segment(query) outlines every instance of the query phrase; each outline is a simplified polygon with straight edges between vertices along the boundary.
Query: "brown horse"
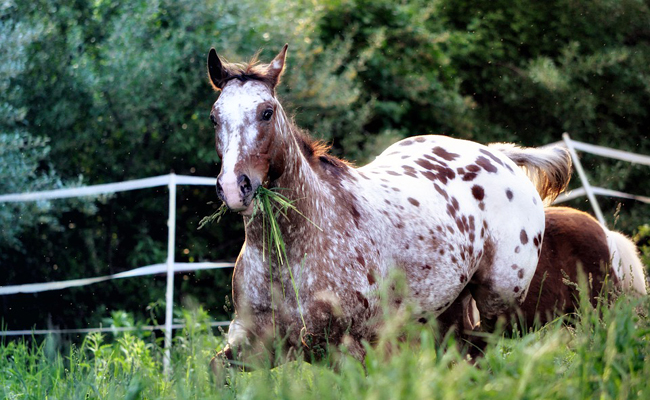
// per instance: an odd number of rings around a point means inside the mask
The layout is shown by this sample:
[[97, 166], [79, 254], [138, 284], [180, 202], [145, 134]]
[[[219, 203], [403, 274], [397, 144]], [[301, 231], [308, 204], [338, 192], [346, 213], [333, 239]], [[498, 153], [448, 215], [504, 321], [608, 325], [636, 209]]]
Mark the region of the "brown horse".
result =
[[[575, 312], [578, 299], [578, 289], [575, 284], [579, 279], [579, 274], [581, 270], [590, 281], [589, 294], [592, 304], [596, 304], [598, 295], [602, 292], [604, 283], [607, 276], [620, 291], [646, 296], [646, 281], [643, 265], [639, 259], [636, 245], [620, 233], [608, 230], [588, 214], [575, 209], [563, 207], [551, 207], [545, 209], [545, 232], [540, 259], [530, 285], [528, 295], [511, 319], [526, 327], [531, 327], [549, 322], [559, 315]], [[454, 324], [466, 330], [474, 329], [478, 321], [478, 316], [471, 297], [465, 293], [439, 318], [442, 328], [447, 329]]]
[[[212, 48], [208, 57], [208, 74], [212, 85], [220, 94], [209, 115], [215, 127], [216, 149], [223, 165], [217, 181], [217, 194], [232, 211], [240, 213], [246, 224], [246, 240], [235, 266], [233, 277], [233, 299], [236, 315], [230, 326], [227, 346], [220, 355], [231, 360], [234, 354], [263, 354], [271, 341], [283, 338], [286, 352], [302, 349], [317, 357], [325, 347], [345, 343], [350, 354], [362, 361], [365, 351], [362, 342], [371, 340], [377, 333], [377, 316], [382, 312], [377, 288], [396, 270], [405, 276], [409, 294], [399, 301], [413, 305], [418, 315], [434, 318], [441, 314], [472, 280], [472, 295], [485, 323], [494, 322], [497, 316], [523, 301], [539, 257], [544, 228], [543, 201], [553, 199], [566, 185], [570, 175], [570, 158], [564, 149], [525, 149], [508, 145], [488, 146], [443, 136], [416, 136], [395, 143], [365, 167], [356, 168], [330, 155], [324, 148], [297, 127], [285, 113], [274, 91], [284, 68], [287, 46], [268, 64], [224, 64]], [[268, 255], [264, 217], [260, 216], [256, 194], [259, 188], [281, 188], [300, 211], [290, 210], [278, 222], [277, 230], [286, 244], [286, 259]]]

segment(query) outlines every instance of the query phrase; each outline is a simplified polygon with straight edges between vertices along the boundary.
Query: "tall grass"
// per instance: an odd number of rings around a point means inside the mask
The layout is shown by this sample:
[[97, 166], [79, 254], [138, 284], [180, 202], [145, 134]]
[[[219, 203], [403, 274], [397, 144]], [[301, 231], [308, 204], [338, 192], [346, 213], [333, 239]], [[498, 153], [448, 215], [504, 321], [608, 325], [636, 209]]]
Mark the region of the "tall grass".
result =
[[[83, 342], [63, 354], [59, 351], [56, 340], [51, 337], [40, 343], [33, 340], [5, 341], [0, 345], [0, 397], [10, 399], [259, 399], [279, 398], [288, 399], [502, 399], [650, 399], [650, 337], [649, 300], [620, 297], [609, 307], [600, 305], [594, 309], [585, 299], [571, 326], [559, 319], [537, 331], [520, 335], [490, 334], [485, 355], [473, 365], [465, 358], [451, 335], [441, 342], [433, 326], [414, 324], [403, 325], [399, 336], [390, 333], [384, 338], [392, 348], [389, 356], [383, 350], [367, 347], [365, 366], [345, 355], [336, 372], [324, 364], [310, 364], [295, 361], [271, 370], [248, 372], [230, 371], [226, 384], [215, 379], [209, 371], [208, 362], [223, 341], [207, 327], [207, 315], [200, 310], [185, 313], [186, 328], [175, 336], [172, 357], [173, 375], [167, 380], [162, 373], [161, 350], [158, 345], [128, 334], [111, 337], [95, 334], [88, 335]], [[401, 316], [389, 315], [387, 323]]]

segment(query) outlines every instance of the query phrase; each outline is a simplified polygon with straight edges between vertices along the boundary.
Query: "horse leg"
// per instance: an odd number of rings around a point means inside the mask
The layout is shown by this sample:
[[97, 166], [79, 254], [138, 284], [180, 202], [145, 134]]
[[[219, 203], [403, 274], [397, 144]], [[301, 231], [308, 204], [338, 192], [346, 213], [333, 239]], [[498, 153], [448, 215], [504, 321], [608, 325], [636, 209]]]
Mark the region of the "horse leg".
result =
[[219, 376], [224, 367], [233, 367], [238, 364], [241, 368], [244, 364], [239, 364], [240, 359], [239, 355], [243, 352], [244, 349], [250, 347], [251, 343], [249, 339], [249, 335], [242, 322], [236, 318], [230, 323], [227, 335], [227, 341], [226, 346], [213, 357], [210, 363], [210, 367], [215, 375]]
[[237, 316], [231, 321], [227, 335], [227, 339], [226, 346], [213, 357], [210, 363], [211, 368], [215, 375], [219, 375], [219, 371], [225, 368], [237, 368], [241, 370], [250, 370], [260, 366], [266, 366], [273, 367], [274, 361], [274, 355], [272, 339], [272, 325], [270, 325], [271, 317], [264, 318], [264, 314], [259, 314], [253, 319]]
[[[335, 366], [340, 362], [342, 352], [361, 362], [365, 359], [366, 351], [360, 340], [365, 336], [359, 332], [360, 326], [354, 324], [355, 319], [343, 313], [342, 300], [335, 293], [328, 291], [316, 292], [313, 300], [303, 304], [305, 310], [304, 317], [305, 324], [300, 331], [299, 341], [305, 356], [305, 361], [319, 361], [326, 359], [333, 361]], [[350, 312], [357, 319], [363, 319], [365, 310], [360, 308]], [[356, 296], [361, 296], [358, 291]]]
[[[496, 250], [492, 241], [486, 242], [486, 258], [482, 259], [479, 268], [472, 278], [470, 285], [472, 296], [476, 302], [476, 306], [480, 314], [480, 326], [482, 331], [487, 332], [494, 331], [499, 316], [514, 315], [517, 307], [523, 303], [530, 283], [534, 275], [538, 259], [538, 252], [541, 245], [541, 233], [535, 236], [534, 244], [527, 240], [517, 246], [515, 251], [506, 246]], [[506, 241], [499, 241], [499, 243], [513, 243]]]
[[438, 327], [440, 333], [443, 337], [451, 331], [457, 336], [462, 338], [465, 333], [472, 330], [477, 322], [471, 312], [471, 294], [469, 285], [467, 285], [459, 295], [445, 311], [437, 317]]

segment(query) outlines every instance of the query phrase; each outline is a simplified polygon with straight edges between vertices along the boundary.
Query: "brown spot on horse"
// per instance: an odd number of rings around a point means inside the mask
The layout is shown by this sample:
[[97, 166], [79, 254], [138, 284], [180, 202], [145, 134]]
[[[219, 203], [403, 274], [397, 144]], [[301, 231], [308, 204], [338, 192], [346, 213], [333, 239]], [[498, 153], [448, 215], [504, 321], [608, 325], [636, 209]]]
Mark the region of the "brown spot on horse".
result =
[[485, 149], [481, 149], [480, 152], [486, 155], [492, 159], [493, 161], [502, 166], [504, 166], [504, 163], [492, 153], [489, 151]]
[[432, 152], [438, 156], [448, 161], [452, 161], [461, 156], [458, 154], [452, 153], [441, 147], [438, 146], [433, 148]]
[[528, 242], [528, 236], [525, 230], [523, 228], [520, 233], [520, 240], [523, 245], [526, 245]]
[[496, 173], [498, 170], [488, 159], [482, 156], [479, 156], [476, 160], [476, 164], [482, 168], [486, 171], [490, 173]]
[[449, 199], [449, 197], [446, 191], [439, 186], [437, 185], [439, 184], [434, 183], [434, 186], [435, 190], [439, 193], [447, 200]]
[[465, 181], [473, 181], [477, 176], [477, 174], [475, 173], [466, 173], [465, 175], [464, 173], [462, 180]]
[[485, 195], [484, 189], [481, 186], [475, 185], [471, 187], [472, 194], [476, 200], [482, 201], [484, 199]]

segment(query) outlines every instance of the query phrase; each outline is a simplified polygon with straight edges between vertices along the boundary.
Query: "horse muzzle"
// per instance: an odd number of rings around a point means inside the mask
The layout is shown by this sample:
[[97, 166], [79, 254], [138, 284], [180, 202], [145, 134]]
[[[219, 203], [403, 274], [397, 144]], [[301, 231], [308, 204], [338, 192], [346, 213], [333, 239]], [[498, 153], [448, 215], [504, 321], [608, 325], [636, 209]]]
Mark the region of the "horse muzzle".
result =
[[229, 176], [223, 175], [217, 179], [216, 189], [218, 198], [224, 202], [231, 211], [241, 213], [248, 216], [252, 210], [252, 205], [255, 192], [260, 184], [250, 179], [246, 174], [241, 174], [235, 179], [227, 179], [235, 177], [231, 173]]

